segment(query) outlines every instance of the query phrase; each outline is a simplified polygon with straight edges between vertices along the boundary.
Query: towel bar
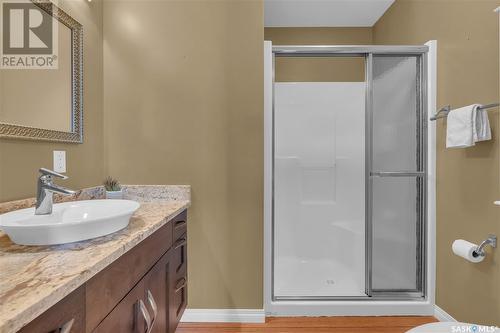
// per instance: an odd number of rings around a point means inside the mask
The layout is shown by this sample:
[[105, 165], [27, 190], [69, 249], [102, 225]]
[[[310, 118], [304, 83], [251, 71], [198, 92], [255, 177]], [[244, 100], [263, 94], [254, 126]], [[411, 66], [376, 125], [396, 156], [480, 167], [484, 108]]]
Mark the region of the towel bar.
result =
[[[439, 110], [435, 115], [430, 118], [431, 121], [434, 121], [438, 119], [445, 118], [446, 118], [451, 110], [451, 105], [447, 105]], [[500, 103], [493, 103], [491, 104], [487, 104], [480, 107], [477, 109], [484, 110], [485, 110], [493, 108], [500, 106]]]

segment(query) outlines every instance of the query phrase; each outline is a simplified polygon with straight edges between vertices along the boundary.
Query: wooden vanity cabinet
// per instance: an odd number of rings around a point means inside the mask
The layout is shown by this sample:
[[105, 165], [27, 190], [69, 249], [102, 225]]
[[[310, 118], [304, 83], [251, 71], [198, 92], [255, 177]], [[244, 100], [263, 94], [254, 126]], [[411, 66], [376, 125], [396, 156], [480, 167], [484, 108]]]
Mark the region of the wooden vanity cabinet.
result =
[[[174, 333], [186, 307], [187, 295], [187, 210], [183, 212], [105, 270], [94, 277], [87, 285], [87, 332], [102, 333], [112, 332], [131, 333]], [[118, 299], [123, 293], [123, 286], [117, 289], [116, 285], [132, 285], [140, 275], [139, 280], [127, 294], [118, 302], [105, 301], [107, 310], [114, 303], [111, 312], [93, 310], [90, 305], [97, 304], [104, 294], [114, 300]], [[91, 323], [96, 322], [89, 319], [102, 317], [106, 313], [104, 319], [94, 328]], [[156, 258], [160, 255], [150, 267], [150, 258]], [[129, 279], [123, 277], [124, 272], [129, 275]], [[144, 274], [137, 274], [140, 270]]]
[[[187, 304], [187, 211], [184, 211], [122, 256], [79, 288], [22, 329], [22, 333], [174, 333]], [[72, 327], [64, 332], [64, 325], [73, 319]]]

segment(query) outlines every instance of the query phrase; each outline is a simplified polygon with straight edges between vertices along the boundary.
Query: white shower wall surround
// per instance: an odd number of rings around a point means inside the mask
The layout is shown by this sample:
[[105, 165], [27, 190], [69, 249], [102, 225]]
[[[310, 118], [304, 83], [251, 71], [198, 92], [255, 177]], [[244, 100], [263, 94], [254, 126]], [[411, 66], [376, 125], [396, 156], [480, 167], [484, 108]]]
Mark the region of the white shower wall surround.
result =
[[277, 297], [312, 296], [365, 296], [365, 162], [365, 84], [361, 82], [300, 82], [296, 83], [275, 83], [275, 251], [274, 292]]

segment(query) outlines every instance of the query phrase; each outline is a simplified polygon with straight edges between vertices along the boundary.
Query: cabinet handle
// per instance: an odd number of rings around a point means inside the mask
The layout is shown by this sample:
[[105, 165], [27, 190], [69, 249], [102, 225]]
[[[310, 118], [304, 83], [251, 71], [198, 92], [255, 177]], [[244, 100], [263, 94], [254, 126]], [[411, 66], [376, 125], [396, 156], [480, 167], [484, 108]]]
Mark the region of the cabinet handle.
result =
[[174, 249], [177, 249], [185, 245], [187, 242], [186, 238], [182, 238], [178, 240], [177, 240], [174, 245]]
[[147, 296], [148, 302], [153, 311], [153, 318], [151, 324], [151, 329], [150, 329], [151, 331], [153, 327], [157, 316], [158, 310], [158, 308], [153, 296], [150, 290], [147, 290]]
[[142, 316], [146, 323], [146, 333], [149, 333], [152, 327], [151, 324], [151, 318], [149, 313], [143, 301], [141, 300], [139, 300], [139, 309], [142, 315]]
[[73, 317], [71, 320], [67, 322], [60, 328], [59, 332], [62, 333], [70, 333], [71, 330], [75, 320]]
[[184, 288], [185, 288], [187, 280], [186, 278], [182, 278], [178, 280], [175, 287], [175, 292], [177, 292]]
[[175, 224], [175, 228], [180, 228], [184, 226], [185, 224], [186, 226], [186, 221], [177, 221]]

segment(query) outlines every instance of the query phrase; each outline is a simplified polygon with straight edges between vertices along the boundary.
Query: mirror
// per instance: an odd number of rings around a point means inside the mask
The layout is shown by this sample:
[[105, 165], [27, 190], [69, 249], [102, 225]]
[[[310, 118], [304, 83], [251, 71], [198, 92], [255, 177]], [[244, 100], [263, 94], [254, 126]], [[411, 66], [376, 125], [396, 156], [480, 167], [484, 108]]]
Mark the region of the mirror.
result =
[[[82, 129], [83, 123], [82, 89], [83, 85], [82, 70], [83, 39], [82, 25], [52, 3], [38, 0], [30, 0], [14, 8], [5, 7], [8, 2], [3, 2], [2, 13], [4, 21], [10, 19], [10, 26], [3, 25], [2, 64], [0, 71], [0, 137], [76, 143], [83, 143]], [[16, 54], [11, 55], [6, 52], [6, 47], [15, 44], [16, 35], [11, 31], [16, 24], [16, 11], [22, 14], [24, 9], [28, 12], [26, 16], [35, 19], [29, 23], [38, 29], [27, 28], [20, 32], [27, 31], [27, 36], [17, 45]], [[48, 32], [44, 31], [43, 22], [48, 22]], [[43, 48], [49, 46], [52, 52], [46, 52]], [[9, 36], [10, 39], [6, 45], [5, 36]]]

